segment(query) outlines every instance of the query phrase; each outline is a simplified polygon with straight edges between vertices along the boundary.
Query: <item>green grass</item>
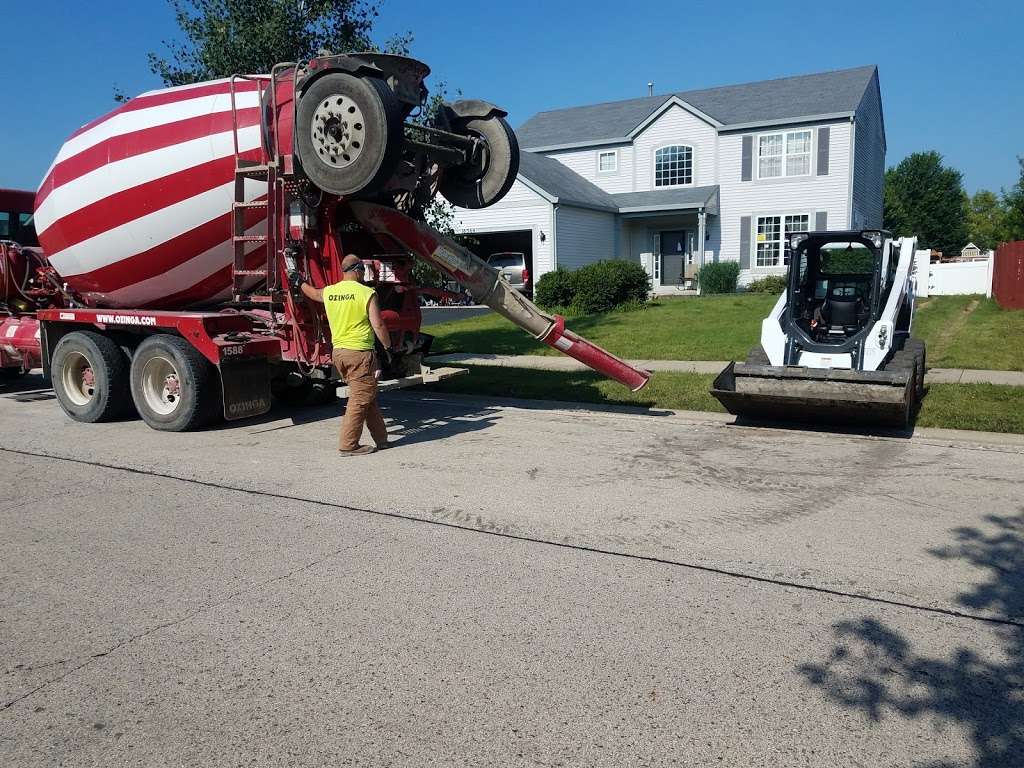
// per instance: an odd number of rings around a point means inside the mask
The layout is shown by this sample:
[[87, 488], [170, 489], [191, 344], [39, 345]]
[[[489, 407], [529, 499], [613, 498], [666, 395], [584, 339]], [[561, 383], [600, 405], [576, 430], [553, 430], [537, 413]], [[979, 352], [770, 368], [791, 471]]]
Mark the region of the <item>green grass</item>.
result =
[[[567, 326], [618, 356], [630, 359], [706, 360], [744, 359], [749, 349], [759, 340], [761, 322], [778, 298], [764, 293], [686, 298], [662, 298], [641, 310], [569, 318]], [[929, 366], [1024, 371], [1024, 310], [1001, 310], [993, 300], [977, 296], [942, 296], [921, 300], [915, 320], [915, 334], [927, 341]], [[505, 354], [533, 354], [552, 355], [560, 353], [534, 340], [505, 319], [493, 314], [429, 327], [428, 331], [435, 336], [434, 354], [459, 352]]]
[[[618, 356], [634, 359], [702, 360], [722, 360], [745, 358], [750, 348], [760, 337], [760, 324], [777, 299], [774, 295], [754, 294], [668, 299], [662, 298], [639, 310], [569, 318], [566, 326]], [[437, 354], [460, 352], [503, 354], [561, 354], [534, 340], [501, 316], [492, 314], [428, 327], [427, 331], [436, 337], [431, 351]]]
[[[590, 372], [562, 372], [490, 367], [469, 366], [471, 373], [432, 385], [430, 390], [448, 393], [544, 400], [556, 400], [594, 404], [627, 405], [665, 409], [724, 412], [723, 408], [708, 392], [713, 376], [681, 373], [656, 373], [647, 387], [639, 393], [632, 393], [621, 385]], [[917, 420], [918, 426], [1016, 433], [1024, 433], [1024, 388], [981, 384], [937, 384], [929, 387]]]
[[941, 296], [922, 300], [915, 315], [915, 334], [924, 339], [928, 346], [928, 358], [930, 367], [945, 367], [1024, 371], [1024, 311], [1002, 309], [991, 299], [980, 296]]

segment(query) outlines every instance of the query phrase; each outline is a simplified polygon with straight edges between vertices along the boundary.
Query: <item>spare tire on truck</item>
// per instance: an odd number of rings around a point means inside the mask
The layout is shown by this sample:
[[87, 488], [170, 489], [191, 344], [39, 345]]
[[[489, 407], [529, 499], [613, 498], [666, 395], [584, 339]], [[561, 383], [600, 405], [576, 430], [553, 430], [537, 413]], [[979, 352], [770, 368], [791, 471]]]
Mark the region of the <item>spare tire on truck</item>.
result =
[[457, 132], [483, 140], [482, 150], [474, 160], [464, 165], [448, 167], [444, 172], [438, 189], [449, 202], [462, 208], [475, 209], [487, 207], [502, 199], [515, 181], [519, 168], [519, 148], [515, 134], [504, 118], [498, 115], [492, 115], [487, 117], [467, 119], [452, 128]]
[[401, 157], [403, 137], [403, 116], [400, 103], [388, 85], [377, 77], [364, 77], [342, 72], [331, 72], [315, 80], [299, 97], [296, 118], [296, 149], [303, 171], [313, 184], [325, 192], [340, 196], [367, 195], [379, 190], [391, 178]]

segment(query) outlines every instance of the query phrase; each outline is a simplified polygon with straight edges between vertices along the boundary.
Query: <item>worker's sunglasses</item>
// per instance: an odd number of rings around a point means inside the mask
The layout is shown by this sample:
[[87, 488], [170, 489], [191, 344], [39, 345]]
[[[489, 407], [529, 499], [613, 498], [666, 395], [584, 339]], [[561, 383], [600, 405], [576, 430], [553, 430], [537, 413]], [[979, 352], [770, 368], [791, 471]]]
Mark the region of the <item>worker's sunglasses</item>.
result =
[[365, 271], [365, 265], [360, 262], [353, 265], [343, 270], [345, 272], [361, 271]]

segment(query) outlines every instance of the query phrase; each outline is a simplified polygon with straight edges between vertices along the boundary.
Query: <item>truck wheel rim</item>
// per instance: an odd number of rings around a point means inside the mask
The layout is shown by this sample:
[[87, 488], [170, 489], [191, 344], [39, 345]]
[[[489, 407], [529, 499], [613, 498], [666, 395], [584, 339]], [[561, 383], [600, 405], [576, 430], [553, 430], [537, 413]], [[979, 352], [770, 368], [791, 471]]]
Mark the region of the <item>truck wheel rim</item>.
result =
[[321, 102], [314, 113], [310, 128], [313, 147], [323, 164], [336, 168], [345, 168], [355, 162], [362, 152], [365, 141], [365, 122], [363, 114], [358, 104], [350, 98], [341, 94], [334, 94]]
[[141, 379], [142, 393], [147, 406], [154, 412], [161, 415], [170, 415], [176, 410], [181, 401], [181, 385], [179, 375], [171, 361], [162, 357], [153, 357], [144, 364]]
[[71, 352], [68, 357], [63, 368], [62, 377], [63, 389], [72, 403], [78, 406], [88, 405], [95, 395], [96, 390], [94, 373], [90, 362], [83, 354], [76, 352]]

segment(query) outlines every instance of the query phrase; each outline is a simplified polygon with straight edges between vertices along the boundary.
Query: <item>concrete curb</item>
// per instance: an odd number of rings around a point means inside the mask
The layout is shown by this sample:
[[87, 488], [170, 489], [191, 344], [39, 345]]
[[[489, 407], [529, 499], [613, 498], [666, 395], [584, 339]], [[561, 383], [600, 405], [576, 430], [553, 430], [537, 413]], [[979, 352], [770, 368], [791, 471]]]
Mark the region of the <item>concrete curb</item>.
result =
[[[505, 367], [574, 372], [587, 370], [586, 366], [573, 359], [560, 356], [479, 354], [460, 353], [434, 356], [427, 359], [428, 364], [454, 364]], [[949, 368], [930, 368], [925, 381], [930, 384], [944, 384], [989, 383], [998, 385], [1024, 387], [1024, 372]], [[631, 365], [655, 372], [665, 372], [717, 374], [727, 365], [726, 361], [629, 360]]]

